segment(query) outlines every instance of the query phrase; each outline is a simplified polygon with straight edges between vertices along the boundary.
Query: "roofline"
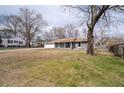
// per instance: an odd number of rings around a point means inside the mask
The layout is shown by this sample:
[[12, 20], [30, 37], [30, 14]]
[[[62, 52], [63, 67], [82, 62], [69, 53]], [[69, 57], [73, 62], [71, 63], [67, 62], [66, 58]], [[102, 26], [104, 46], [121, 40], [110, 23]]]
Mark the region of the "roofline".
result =
[[89, 42], [85, 39], [83, 41], [83, 38], [63, 38], [61, 39], [57, 39], [50, 42], [46, 42], [46, 44], [50, 44], [59, 43], [74, 43], [72, 42], [77, 43], [75, 42], [79, 43], [77, 42], [85, 43]]
[[79, 43], [77, 42], [86, 43], [89, 41], [75, 41], [71, 42], [47, 42], [44, 44], [49, 44], [62, 43]]
[[53, 42], [56, 43], [72, 43], [81, 42], [82, 43], [87, 42], [89, 41], [67, 41], [63, 42]]

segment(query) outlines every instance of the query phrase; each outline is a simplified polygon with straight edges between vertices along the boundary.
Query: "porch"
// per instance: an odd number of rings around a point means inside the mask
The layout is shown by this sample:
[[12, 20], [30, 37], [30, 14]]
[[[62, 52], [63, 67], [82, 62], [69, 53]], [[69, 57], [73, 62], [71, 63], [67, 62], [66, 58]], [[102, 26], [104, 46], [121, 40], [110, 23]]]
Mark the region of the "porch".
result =
[[55, 43], [55, 48], [69, 48], [73, 49], [76, 48], [80, 48], [81, 46], [81, 42], [64, 42], [62, 43]]

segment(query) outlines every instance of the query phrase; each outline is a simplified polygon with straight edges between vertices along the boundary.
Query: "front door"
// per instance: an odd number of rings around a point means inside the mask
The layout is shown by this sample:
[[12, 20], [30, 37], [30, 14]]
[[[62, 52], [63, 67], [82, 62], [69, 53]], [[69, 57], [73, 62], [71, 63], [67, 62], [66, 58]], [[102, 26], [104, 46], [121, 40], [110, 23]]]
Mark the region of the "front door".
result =
[[74, 42], [72, 42], [72, 49], [74, 49], [76, 47]]

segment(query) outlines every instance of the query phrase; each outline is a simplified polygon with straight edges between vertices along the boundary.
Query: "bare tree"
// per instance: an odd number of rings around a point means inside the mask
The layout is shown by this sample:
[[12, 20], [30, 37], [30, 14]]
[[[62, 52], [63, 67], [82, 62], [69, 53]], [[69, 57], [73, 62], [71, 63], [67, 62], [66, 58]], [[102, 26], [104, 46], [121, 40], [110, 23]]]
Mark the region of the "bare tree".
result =
[[88, 43], [87, 48], [87, 54], [94, 55], [94, 30], [98, 23], [99, 24], [101, 22], [105, 24], [108, 24], [113, 15], [113, 14], [117, 13], [121, 13], [124, 12], [123, 6], [115, 5], [109, 6], [111, 5], [92, 5], [84, 6], [78, 5], [80, 6], [67, 6], [70, 7], [74, 9], [76, 9], [76, 11], [80, 11], [77, 13], [82, 13], [84, 18], [82, 22], [82, 23], [86, 23], [88, 31], [87, 36]]
[[75, 26], [71, 25], [73, 24], [69, 24], [65, 26], [66, 34], [67, 37], [70, 38], [78, 38], [79, 37], [79, 33]]
[[10, 16], [6, 15], [1, 15], [0, 18], [0, 26], [4, 27], [0, 30], [6, 31], [4, 30], [8, 31], [7, 30], [11, 32], [12, 33], [14, 37], [16, 37], [19, 31], [18, 24], [19, 24], [18, 20], [18, 16], [14, 15], [8, 15]]
[[46, 24], [46, 23], [43, 19], [42, 15], [38, 13], [35, 12], [37, 11], [32, 10], [27, 9], [29, 8], [20, 8], [19, 23], [19, 27], [21, 32], [23, 36], [26, 41], [27, 47], [31, 48], [29, 47], [31, 47], [31, 42], [34, 37], [37, 33], [38, 32], [42, 31], [42, 29]]
[[106, 31], [105, 29], [102, 29], [98, 31], [98, 38], [99, 36], [98, 40], [100, 47], [101, 50], [102, 48], [102, 47], [104, 44], [105, 39], [106, 39], [105, 35]]
[[53, 31], [55, 39], [59, 39], [67, 37], [65, 35], [65, 29], [61, 27], [53, 27]]
[[53, 40], [54, 39], [54, 35], [53, 30], [49, 30], [51, 31], [45, 31], [43, 34], [43, 39], [47, 42], [49, 42]]
[[82, 35], [83, 33], [85, 39], [87, 36], [87, 30], [85, 28], [82, 30]]
[[0, 34], [2, 38], [9, 38], [13, 37], [13, 31], [11, 30], [6, 29], [2, 29], [1, 31], [0, 29]]

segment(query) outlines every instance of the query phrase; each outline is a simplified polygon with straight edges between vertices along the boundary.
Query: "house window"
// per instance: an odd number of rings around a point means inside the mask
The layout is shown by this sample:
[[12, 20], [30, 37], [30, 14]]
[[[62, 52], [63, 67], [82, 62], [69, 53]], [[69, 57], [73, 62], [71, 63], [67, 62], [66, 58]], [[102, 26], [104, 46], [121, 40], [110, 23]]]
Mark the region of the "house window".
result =
[[18, 41], [14, 40], [14, 43], [18, 43]]
[[80, 41], [78, 44], [79, 48], [81, 45]]
[[19, 44], [23, 44], [23, 42], [21, 41], [19, 41]]
[[8, 42], [9, 44], [9, 39]]
[[65, 48], [70, 48], [70, 43], [65, 43]]
[[1, 36], [0, 35], [0, 45], [2, 42]]
[[13, 40], [8, 40], [8, 43], [13, 43]]

